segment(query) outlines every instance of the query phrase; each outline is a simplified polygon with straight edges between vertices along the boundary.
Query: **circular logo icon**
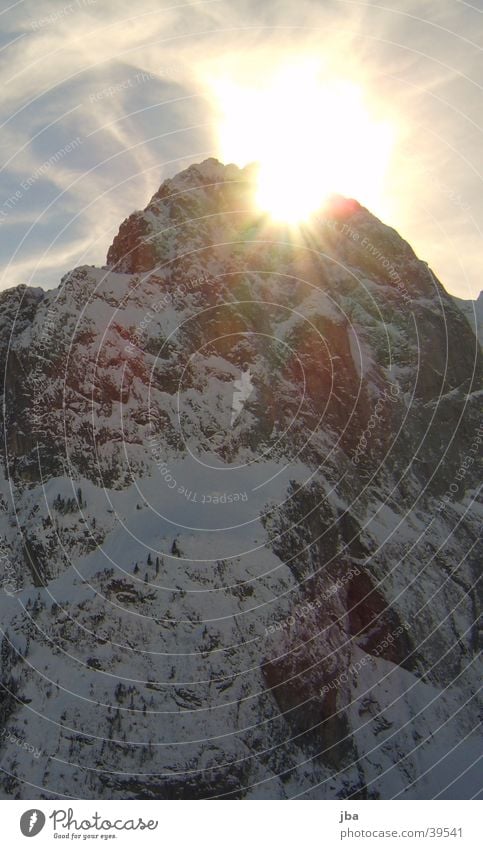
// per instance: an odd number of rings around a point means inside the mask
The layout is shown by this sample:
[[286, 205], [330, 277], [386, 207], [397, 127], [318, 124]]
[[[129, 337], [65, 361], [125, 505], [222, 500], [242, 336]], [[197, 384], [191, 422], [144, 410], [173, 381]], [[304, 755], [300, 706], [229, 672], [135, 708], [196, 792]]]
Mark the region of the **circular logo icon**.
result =
[[46, 819], [44, 813], [38, 809], [32, 809], [27, 811], [21, 816], [20, 823], [20, 828], [23, 835], [27, 837], [33, 837], [39, 834], [45, 824]]

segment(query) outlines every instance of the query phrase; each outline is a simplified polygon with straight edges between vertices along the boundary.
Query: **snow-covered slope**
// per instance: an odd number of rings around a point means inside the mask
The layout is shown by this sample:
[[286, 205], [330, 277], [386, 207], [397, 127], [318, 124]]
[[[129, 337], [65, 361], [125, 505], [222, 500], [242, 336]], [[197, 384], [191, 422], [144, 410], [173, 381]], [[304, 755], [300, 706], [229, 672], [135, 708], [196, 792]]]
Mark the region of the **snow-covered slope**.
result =
[[146, 209], [126, 219], [109, 251], [106, 268], [77, 267], [51, 291], [18, 287], [0, 295], [0, 343], [4, 412], [0, 526], [3, 697], [0, 736], [1, 794], [21, 798], [294, 798], [418, 798], [473, 795], [479, 789], [474, 766], [477, 719], [477, 579], [481, 506], [477, 502], [481, 383], [481, 354], [465, 316], [408, 244], [354, 201], [334, 197], [310, 227], [293, 233], [261, 219], [251, 206], [253, 171], [208, 160], [163, 183]]

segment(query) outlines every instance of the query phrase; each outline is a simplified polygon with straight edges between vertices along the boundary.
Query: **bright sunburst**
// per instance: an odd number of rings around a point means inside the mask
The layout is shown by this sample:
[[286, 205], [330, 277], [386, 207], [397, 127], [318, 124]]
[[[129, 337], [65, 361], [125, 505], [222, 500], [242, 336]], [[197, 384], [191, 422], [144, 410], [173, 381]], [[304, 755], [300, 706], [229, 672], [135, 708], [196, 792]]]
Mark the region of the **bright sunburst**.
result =
[[391, 155], [395, 132], [391, 124], [376, 117], [360, 87], [345, 80], [335, 79], [321, 79], [315, 62], [307, 60], [278, 71], [265, 83], [256, 88], [244, 87], [231, 80], [217, 80], [213, 85], [220, 112], [219, 133], [220, 158], [225, 162], [233, 162], [242, 166], [250, 162], [259, 162], [259, 172], [256, 202], [260, 210], [268, 214], [275, 220], [296, 224], [306, 220], [322, 206], [328, 195], [339, 194], [355, 198], [377, 212], [381, 208], [385, 174]]

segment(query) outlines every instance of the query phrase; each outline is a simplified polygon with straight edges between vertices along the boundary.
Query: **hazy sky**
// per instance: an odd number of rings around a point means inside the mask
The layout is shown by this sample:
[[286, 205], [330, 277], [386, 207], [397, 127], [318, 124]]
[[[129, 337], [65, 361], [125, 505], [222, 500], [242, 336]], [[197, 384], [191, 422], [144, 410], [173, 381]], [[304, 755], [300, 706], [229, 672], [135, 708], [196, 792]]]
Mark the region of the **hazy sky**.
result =
[[[250, 76], [251, 85], [287, 58], [317, 53], [327, 63], [328, 72], [359, 83], [384, 115], [398, 126], [397, 141], [387, 178], [385, 208], [372, 210], [399, 231], [431, 266], [448, 290], [465, 298], [477, 296], [481, 288], [483, 197], [481, 182], [482, 160], [483, 0], [383, 0], [379, 3], [354, 0], [216, 0], [178, 4], [173, 0], [29, 0], [17, 2], [1, 2], [0, 60], [2, 64], [0, 157], [2, 166], [0, 196], [0, 289], [23, 283], [53, 287], [67, 270], [84, 263], [103, 265], [108, 247], [121, 221], [133, 210], [144, 207], [163, 179], [191, 163], [218, 154], [217, 112], [206, 76], [230, 73], [242, 81]], [[353, 146], [357, 149], [357, 130], [354, 126]]]

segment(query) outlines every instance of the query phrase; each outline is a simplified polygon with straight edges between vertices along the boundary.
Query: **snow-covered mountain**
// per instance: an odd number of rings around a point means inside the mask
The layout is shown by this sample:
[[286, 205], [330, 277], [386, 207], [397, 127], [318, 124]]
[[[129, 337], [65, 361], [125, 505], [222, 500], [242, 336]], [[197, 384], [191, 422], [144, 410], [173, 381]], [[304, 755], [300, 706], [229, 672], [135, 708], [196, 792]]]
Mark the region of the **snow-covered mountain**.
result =
[[469, 797], [477, 792], [476, 756], [478, 669], [477, 591], [481, 505], [477, 501], [482, 375], [480, 348], [464, 314], [406, 242], [354, 201], [334, 197], [310, 226], [295, 233], [265, 221], [251, 207], [253, 172], [209, 160], [163, 183], [144, 211], [136, 212], [122, 224], [102, 269], [86, 266], [73, 270], [51, 291], [19, 287], [0, 295], [0, 335], [4, 421], [0, 513], [0, 606], [2, 617], [1, 796], [24, 798], [390, 798]]

